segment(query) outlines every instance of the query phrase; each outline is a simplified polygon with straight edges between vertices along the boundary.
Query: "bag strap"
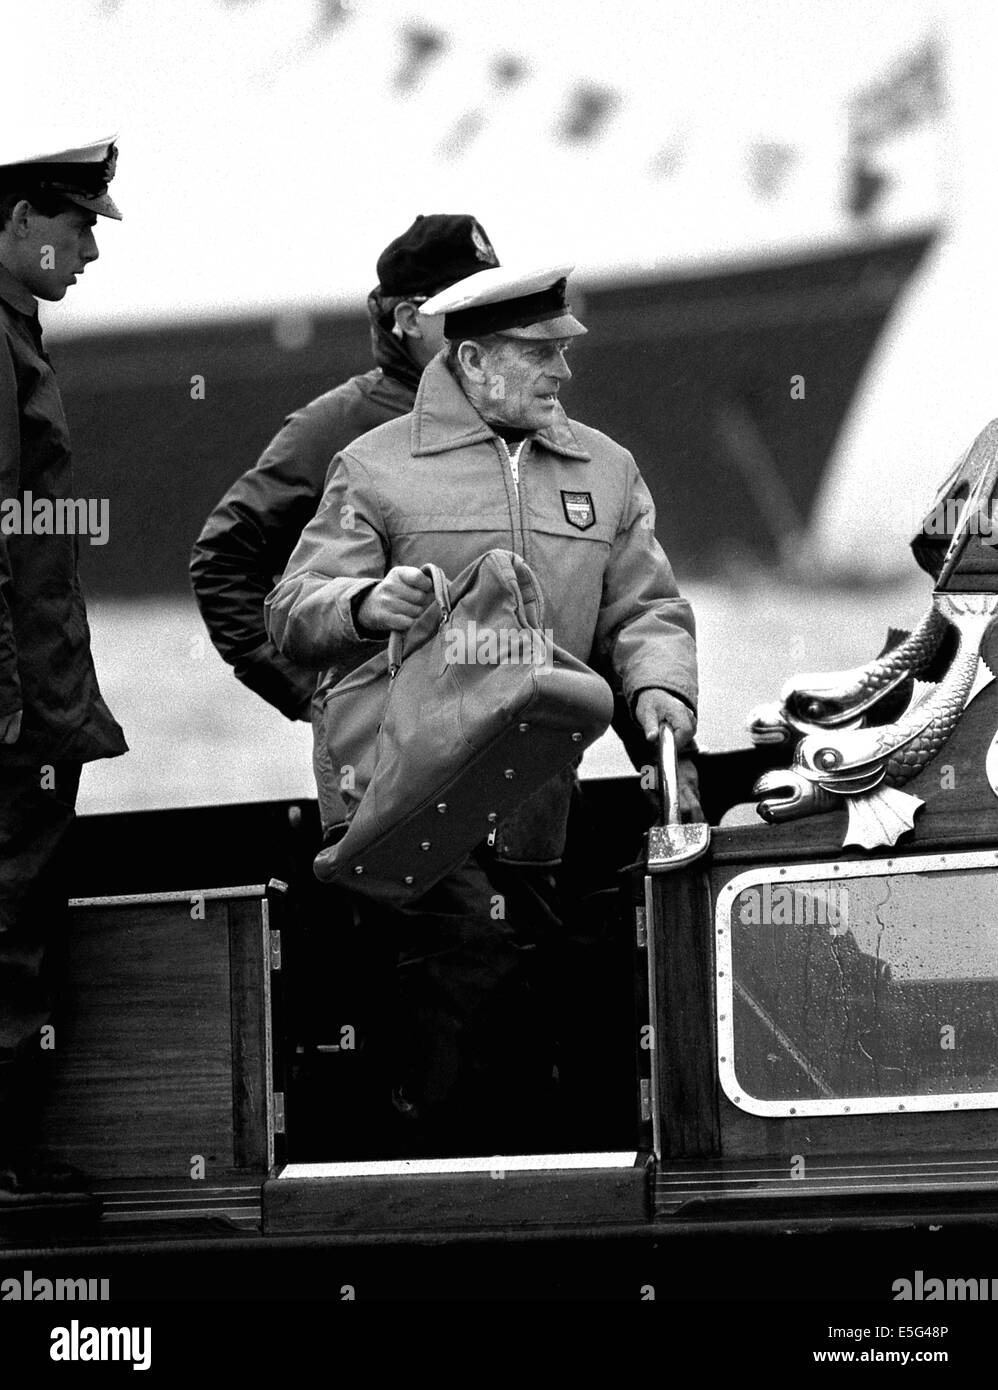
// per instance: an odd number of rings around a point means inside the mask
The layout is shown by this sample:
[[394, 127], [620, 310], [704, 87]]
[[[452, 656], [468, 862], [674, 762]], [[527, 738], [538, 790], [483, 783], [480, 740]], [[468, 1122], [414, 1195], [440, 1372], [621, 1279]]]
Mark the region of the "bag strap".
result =
[[536, 576], [523, 559], [514, 552], [501, 552], [511, 569], [514, 581], [519, 589], [524, 608], [525, 616], [528, 625], [536, 629], [542, 629], [544, 620], [544, 608], [543, 597]]
[[[436, 564], [428, 563], [420, 567], [421, 572], [431, 579], [433, 586], [434, 598], [440, 609], [442, 622], [448, 621], [451, 613], [451, 604], [448, 580], [444, 572]], [[390, 633], [388, 649], [388, 670], [390, 679], [394, 679], [401, 667], [404, 655], [405, 632], [394, 630]]]

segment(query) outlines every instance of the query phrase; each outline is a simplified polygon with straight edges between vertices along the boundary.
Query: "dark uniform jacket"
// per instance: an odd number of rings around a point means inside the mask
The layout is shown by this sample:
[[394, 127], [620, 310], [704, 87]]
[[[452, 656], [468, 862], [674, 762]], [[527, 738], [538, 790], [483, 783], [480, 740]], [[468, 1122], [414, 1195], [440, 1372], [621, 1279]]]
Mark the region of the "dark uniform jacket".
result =
[[[339, 680], [379, 648], [356, 628], [354, 615], [360, 599], [393, 566], [435, 563], [451, 578], [491, 548], [515, 550], [537, 574], [544, 600], [544, 624], [552, 629], [553, 641], [580, 659], [608, 672], [629, 703], [643, 688], [665, 689], [696, 709], [697, 679], [693, 616], [654, 533], [654, 503], [630, 453], [602, 433], [567, 418], [559, 406], [554, 424], [527, 438], [519, 454], [518, 479], [514, 478], [507, 446], [472, 407], [440, 354], [426, 367], [412, 414], [357, 439], [336, 459], [320, 509], [301, 537], [283, 578], [267, 600], [269, 630], [278, 647], [295, 660], [327, 668], [324, 688]], [[563, 785], [530, 830], [532, 844], [508, 845], [509, 857], [545, 859], [560, 855], [568, 788]]]
[[[0, 745], [0, 766], [25, 766], [65, 760], [84, 761], [121, 754], [128, 748], [122, 732], [101, 697], [93, 665], [85, 606], [77, 572], [77, 536], [29, 533], [34, 500], [72, 498], [74, 486], [70, 442], [55, 374], [43, 347], [35, 299], [22, 284], [0, 266], [0, 500], [10, 503], [0, 511], [0, 716], [23, 708], [21, 736], [15, 745]], [[25, 517], [25, 494], [31, 494]]]
[[197, 602], [216, 648], [244, 684], [292, 719], [307, 718], [317, 672], [299, 666], [278, 651], [268, 637], [264, 622], [263, 602], [286, 565], [299, 536], [318, 508], [331, 459], [356, 437], [411, 410], [419, 377], [418, 369], [391, 334], [374, 325], [372, 335], [378, 367], [348, 380], [291, 415], [256, 464], [233, 484], [208, 519], [193, 550], [190, 571]]

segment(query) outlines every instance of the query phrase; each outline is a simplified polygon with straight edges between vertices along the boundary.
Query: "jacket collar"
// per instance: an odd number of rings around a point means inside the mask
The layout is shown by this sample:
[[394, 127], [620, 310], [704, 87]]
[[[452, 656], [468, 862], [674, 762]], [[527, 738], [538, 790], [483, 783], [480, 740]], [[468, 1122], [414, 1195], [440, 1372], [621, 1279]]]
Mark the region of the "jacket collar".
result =
[[[412, 454], [418, 457], [449, 451], [498, 437], [475, 410], [446, 365], [444, 351], [431, 360], [424, 371], [412, 413], [411, 436]], [[567, 459], [589, 461], [591, 456], [578, 439], [562, 407], [558, 403], [555, 418], [551, 425], [527, 437]]]
[[4, 266], [0, 263], [0, 297], [13, 309], [23, 315], [33, 318], [37, 315], [37, 303], [35, 298], [25, 286]]

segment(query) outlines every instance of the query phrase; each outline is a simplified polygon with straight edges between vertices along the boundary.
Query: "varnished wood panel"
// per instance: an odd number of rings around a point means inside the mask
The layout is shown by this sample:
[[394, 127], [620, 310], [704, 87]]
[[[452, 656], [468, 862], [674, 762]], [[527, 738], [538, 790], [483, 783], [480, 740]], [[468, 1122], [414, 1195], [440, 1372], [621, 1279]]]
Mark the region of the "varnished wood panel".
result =
[[268, 943], [261, 902], [238, 900], [227, 905], [230, 952], [229, 996], [231, 1000], [230, 1028], [232, 1067], [233, 1156], [236, 1167], [269, 1168], [267, 1115], [270, 1082], [267, 1053], [267, 1032], [269, 1013], [269, 964], [266, 957]]
[[914, 1155], [977, 1151], [994, 1152], [998, 1145], [998, 1111], [984, 1110], [960, 1112], [940, 1111], [905, 1114], [876, 1114], [777, 1119], [754, 1116], [734, 1106], [722, 1094], [719, 1104], [723, 1156], [728, 1159], [771, 1157], [788, 1165], [793, 1155]]
[[654, 931], [657, 1060], [662, 1154], [668, 1158], [710, 1158], [720, 1153], [716, 1106], [717, 1083], [714, 1033], [712, 920], [707, 878], [699, 861], [688, 869], [651, 877], [653, 912], [649, 930]]
[[[254, 952], [260, 956], [262, 899], [241, 904], [207, 900], [204, 919], [191, 918], [190, 902], [73, 909], [68, 959], [69, 996], [57, 1023], [48, 1098], [43, 1118], [43, 1148], [50, 1156], [75, 1164], [94, 1177], [158, 1176], [190, 1179], [193, 1158], [203, 1156], [208, 1177], [260, 1157], [259, 1123], [248, 1116], [260, 1099], [260, 1038], [247, 1026], [248, 1040], [237, 1048], [240, 1064], [248, 1055], [252, 1063], [245, 1101], [234, 1110], [233, 1012], [231, 1006], [234, 959], [240, 963], [235, 972], [237, 979], [254, 975], [245, 962]], [[241, 997], [238, 1012], [242, 1027], [260, 1005], [260, 965], [254, 987]], [[230, 913], [233, 931], [246, 937], [230, 950]]]
[[275, 1179], [263, 1185], [263, 1220], [265, 1233], [480, 1229], [491, 1227], [531, 1228], [557, 1226], [585, 1226], [648, 1221], [651, 1211], [648, 1161], [641, 1159], [633, 1168], [443, 1174], [345, 1178]]

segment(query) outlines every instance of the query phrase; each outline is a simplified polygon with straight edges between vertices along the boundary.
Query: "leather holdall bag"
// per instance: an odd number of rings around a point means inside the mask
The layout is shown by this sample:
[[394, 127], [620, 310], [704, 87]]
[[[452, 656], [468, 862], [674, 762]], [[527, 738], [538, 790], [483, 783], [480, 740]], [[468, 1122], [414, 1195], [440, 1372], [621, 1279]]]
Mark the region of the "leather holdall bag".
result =
[[583, 751], [607, 730], [614, 710], [611, 687], [588, 666], [557, 646], [543, 624], [543, 603], [537, 579], [523, 560], [506, 550], [490, 550], [449, 582], [437, 565], [422, 566], [434, 585], [434, 598], [406, 634], [393, 633], [387, 646], [328, 690], [321, 719], [331, 768], [347, 806], [348, 826], [340, 839], [320, 850], [313, 867], [319, 880], [347, 887], [388, 905], [402, 905], [425, 893], [482, 841], [521, 803], [580, 758]]

